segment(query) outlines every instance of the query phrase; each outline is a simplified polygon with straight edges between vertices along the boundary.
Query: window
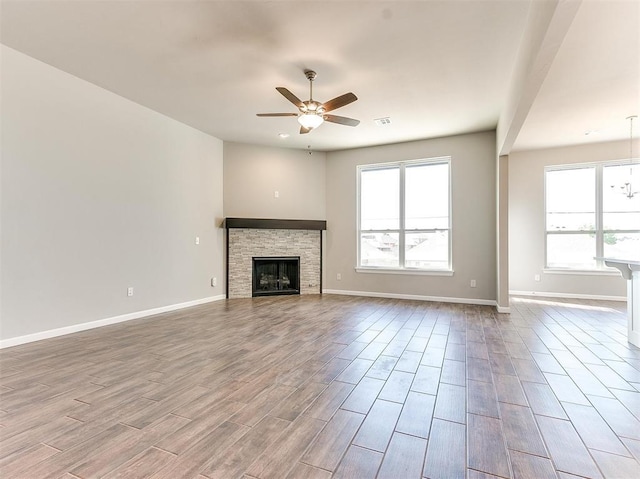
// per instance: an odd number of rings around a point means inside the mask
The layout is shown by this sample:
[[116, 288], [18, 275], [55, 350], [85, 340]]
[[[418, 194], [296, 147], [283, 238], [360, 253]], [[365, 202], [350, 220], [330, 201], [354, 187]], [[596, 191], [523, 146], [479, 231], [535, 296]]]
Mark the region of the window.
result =
[[358, 267], [368, 269], [384, 269], [426, 271], [451, 271], [450, 157], [427, 160], [419, 160], [358, 167], [359, 195], [358, 214]]
[[548, 167], [545, 172], [546, 246], [546, 264], [547, 268], [585, 270], [597, 270], [606, 268], [603, 263], [593, 257], [614, 257], [626, 259], [637, 257], [640, 251], [640, 190], [640, 178], [640, 164], [618, 163], [579, 165], [568, 167]]

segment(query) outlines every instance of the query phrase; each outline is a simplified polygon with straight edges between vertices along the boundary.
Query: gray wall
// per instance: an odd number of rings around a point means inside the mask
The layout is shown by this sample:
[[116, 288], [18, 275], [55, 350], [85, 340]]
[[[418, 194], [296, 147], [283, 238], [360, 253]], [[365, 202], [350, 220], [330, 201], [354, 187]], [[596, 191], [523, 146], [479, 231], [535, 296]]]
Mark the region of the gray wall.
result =
[[[540, 293], [549, 292], [561, 295], [588, 295], [606, 297], [626, 297], [626, 281], [617, 273], [611, 275], [544, 272], [544, 251], [545, 238], [544, 221], [544, 166], [624, 159], [629, 157], [629, 141], [597, 143], [572, 147], [516, 152], [509, 154], [509, 260], [510, 290], [529, 293]], [[540, 274], [540, 282], [534, 280], [535, 274]]]
[[[325, 220], [326, 216], [325, 182], [326, 158], [325, 152], [314, 152], [310, 156], [307, 151], [224, 142], [224, 215], [230, 217]], [[279, 197], [275, 198], [275, 191], [279, 192]]]
[[[7, 339], [223, 294], [223, 233], [215, 224], [222, 217], [223, 195], [223, 166], [221, 141], [8, 48], [2, 46], [2, 175], [1, 179], [2, 261], [1, 339]], [[210, 277], [218, 277], [218, 287], [210, 287]], [[128, 286], [134, 287], [134, 297], [127, 297]], [[200, 245], [195, 245], [195, 236], [200, 236]]]
[[[327, 153], [327, 218], [328, 222], [324, 289], [344, 291], [472, 299], [492, 301], [496, 298], [496, 161], [495, 132], [479, 133], [399, 144]], [[355, 271], [356, 259], [356, 165], [434, 157], [452, 156], [453, 276], [436, 276], [360, 273]], [[470, 288], [470, 279], [477, 280], [477, 288]], [[340, 272], [342, 280], [335, 279]]]

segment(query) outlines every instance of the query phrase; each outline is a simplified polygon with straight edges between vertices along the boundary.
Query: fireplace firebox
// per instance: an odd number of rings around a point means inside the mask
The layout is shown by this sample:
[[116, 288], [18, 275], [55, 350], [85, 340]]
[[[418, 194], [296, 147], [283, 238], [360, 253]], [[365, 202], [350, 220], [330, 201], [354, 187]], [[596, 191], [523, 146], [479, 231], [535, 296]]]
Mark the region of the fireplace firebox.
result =
[[285, 295], [300, 294], [300, 256], [296, 257], [253, 257], [253, 281], [252, 296]]

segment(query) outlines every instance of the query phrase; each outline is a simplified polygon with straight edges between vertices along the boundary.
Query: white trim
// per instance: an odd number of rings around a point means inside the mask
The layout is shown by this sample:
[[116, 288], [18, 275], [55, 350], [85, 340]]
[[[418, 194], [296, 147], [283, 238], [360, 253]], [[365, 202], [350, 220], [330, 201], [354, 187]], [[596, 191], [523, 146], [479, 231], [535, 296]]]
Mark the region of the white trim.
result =
[[353, 296], [372, 297], [395, 299], [400, 299], [424, 301], [442, 302], [453, 303], [466, 304], [481, 305], [496, 306], [496, 301], [494, 300], [467, 298], [441, 297], [393, 293], [389, 293], [358, 291], [339, 290], [329, 289], [323, 289], [323, 293], [330, 294]]
[[506, 307], [500, 306], [496, 304], [496, 309], [498, 313], [507, 314], [511, 313], [511, 309], [510, 307]]
[[627, 298], [624, 296], [617, 296], [595, 295], [585, 294], [563, 293], [554, 292], [520, 291], [509, 291], [509, 295], [524, 296], [532, 296], [556, 298], [577, 299], [599, 300], [612, 301], [621, 301], [626, 302]]
[[595, 270], [565, 269], [544, 268], [542, 271], [545, 274], [573, 275], [581, 275], [604, 276], [616, 276], [619, 274], [617, 270], [611, 268]]
[[191, 301], [155, 308], [97, 320], [39, 332], [17, 337], [0, 340], [0, 349], [51, 338], [114, 324], [167, 312], [173, 311], [189, 307], [226, 299], [226, 295], [220, 295]]
[[359, 273], [391, 274], [408, 275], [444, 276], [454, 276], [454, 270], [431, 270], [409, 269], [374, 267], [356, 267], [355, 271]]

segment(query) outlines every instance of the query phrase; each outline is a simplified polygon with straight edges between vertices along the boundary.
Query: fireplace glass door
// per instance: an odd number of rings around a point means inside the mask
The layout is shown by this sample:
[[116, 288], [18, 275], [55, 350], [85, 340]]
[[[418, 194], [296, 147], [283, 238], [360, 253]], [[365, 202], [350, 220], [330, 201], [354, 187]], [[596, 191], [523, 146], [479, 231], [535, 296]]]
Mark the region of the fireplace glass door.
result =
[[300, 292], [300, 257], [253, 257], [253, 296], [299, 294]]

